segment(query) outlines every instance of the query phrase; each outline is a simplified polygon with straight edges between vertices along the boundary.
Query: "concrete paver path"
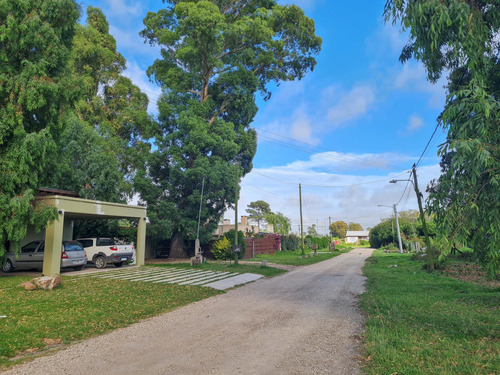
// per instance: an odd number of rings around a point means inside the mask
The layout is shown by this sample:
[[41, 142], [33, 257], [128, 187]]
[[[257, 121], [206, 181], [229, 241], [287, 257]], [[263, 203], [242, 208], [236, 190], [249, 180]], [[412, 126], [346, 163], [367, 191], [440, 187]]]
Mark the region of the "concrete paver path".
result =
[[101, 270], [84, 273], [75, 272], [70, 276], [89, 277], [93, 277], [109, 279], [127, 280], [133, 282], [141, 282], [166, 283], [184, 285], [193, 285], [209, 287], [221, 290], [224, 290], [262, 278], [263, 276], [258, 274], [248, 273], [241, 274], [232, 272], [208, 271], [203, 271], [198, 269], [174, 268], [144, 267], [129, 267], [112, 270]]
[[4, 374], [59, 374], [173, 374], [177, 375], [208, 374], [359, 374], [359, 346], [364, 324], [363, 316], [357, 304], [359, 294], [364, 291], [364, 278], [361, 271], [364, 260], [372, 253], [372, 249], [355, 249], [350, 252], [320, 263], [296, 269], [284, 275], [269, 279], [262, 279], [218, 296], [207, 299], [113, 332], [75, 344], [52, 355], [38, 358], [31, 362], [13, 368]]

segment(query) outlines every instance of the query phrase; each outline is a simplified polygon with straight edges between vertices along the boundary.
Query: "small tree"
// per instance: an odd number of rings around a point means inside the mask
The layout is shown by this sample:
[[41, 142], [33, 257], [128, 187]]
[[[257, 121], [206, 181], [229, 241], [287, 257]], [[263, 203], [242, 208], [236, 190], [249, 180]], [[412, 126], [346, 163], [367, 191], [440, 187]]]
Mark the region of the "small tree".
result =
[[246, 211], [249, 215], [249, 218], [257, 222], [258, 229], [260, 232], [260, 222], [265, 219], [272, 214], [269, 204], [265, 201], [259, 200], [260, 201], [255, 201], [248, 204]]
[[363, 231], [363, 230], [362, 226], [358, 223], [350, 222], [348, 226], [348, 230], [351, 231]]
[[313, 225], [307, 228], [307, 235], [313, 237], [318, 237], [320, 236], [316, 229], [316, 225], [315, 224], [311, 224]]
[[226, 236], [223, 236], [222, 238], [214, 243], [211, 251], [215, 259], [220, 260], [224, 260], [230, 258], [232, 254], [232, 248], [231, 243]]
[[329, 228], [332, 235], [332, 236], [337, 237], [341, 239], [345, 239], [347, 230], [348, 230], [348, 224], [343, 221], [337, 221], [333, 223], [332, 223]]

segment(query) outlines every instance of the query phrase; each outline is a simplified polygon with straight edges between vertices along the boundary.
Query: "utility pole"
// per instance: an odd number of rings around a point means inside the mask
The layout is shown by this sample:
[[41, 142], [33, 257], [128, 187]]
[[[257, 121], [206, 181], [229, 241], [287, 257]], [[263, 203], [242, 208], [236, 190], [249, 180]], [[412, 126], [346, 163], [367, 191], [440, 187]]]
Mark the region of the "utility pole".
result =
[[302, 205], [301, 189], [301, 185], [299, 182], [299, 194], [300, 212], [300, 226], [301, 224], [300, 230], [301, 240], [302, 252], [302, 256], [306, 255], [305, 254], [304, 246], [303, 227]]
[[331, 217], [329, 217], [329, 221], [328, 232], [330, 239], [330, 243], [332, 242], [331, 229], [330, 230], [331, 224]]
[[201, 217], [201, 213], [202, 205], [204, 190], [204, 185], [205, 177], [203, 177], [202, 184], [202, 189], [200, 199], [199, 213], [197, 230], [197, 234], [195, 244], [195, 257], [199, 258], [200, 256], [201, 258], [201, 251], [199, 238], [199, 234]]
[[417, 197], [420, 214], [422, 225], [424, 232], [427, 249], [427, 253], [429, 257], [429, 264], [432, 271], [434, 268], [434, 256], [433, 251], [431, 247], [430, 241], [427, 228], [421, 200], [421, 195], [419, 190], [418, 185], [416, 170], [416, 165], [414, 164], [412, 168], [412, 171], [414, 179], [414, 187]]
[[395, 204], [393, 205], [397, 228], [398, 236], [399, 247], [400, 253], [404, 253], [403, 252], [401, 237], [400, 228], [399, 223], [397, 209], [397, 205]]
[[235, 224], [234, 251], [234, 260], [235, 264], [238, 264], [238, 253], [236, 250], [238, 247], [238, 211], [239, 189], [239, 165], [237, 162], [236, 166], [237, 170], [236, 176], [235, 195]]

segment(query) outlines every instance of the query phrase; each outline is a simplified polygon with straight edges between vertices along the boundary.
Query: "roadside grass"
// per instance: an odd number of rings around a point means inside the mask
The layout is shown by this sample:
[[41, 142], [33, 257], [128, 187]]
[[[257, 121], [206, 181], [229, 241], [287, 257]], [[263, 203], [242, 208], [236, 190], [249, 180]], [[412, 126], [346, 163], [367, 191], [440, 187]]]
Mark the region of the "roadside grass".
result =
[[[347, 248], [339, 251], [329, 252], [327, 248], [318, 250], [318, 254], [314, 256], [305, 258], [298, 258], [302, 256], [301, 250], [291, 251], [276, 251], [273, 255], [263, 254], [259, 255], [252, 259], [247, 259], [244, 261], [249, 261], [260, 262], [263, 260], [267, 260], [271, 263], [286, 265], [302, 266], [317, 263], [337, 256], [341, 254], [349, 252], [353, 248]], [[306, 251], [306, 254], [313, 254], [313, 252]]]
[[230, 264], [226, 262], [212, 261], [207, 262], [193, 268], [189, 263], [165, 263], [147, 264], [147, 266], [156, 267], [181, 268], [187, 268], [191, 269], [194, 268], [202, 270], [207, 270], [225, 272], [252, 273], [260, 274], [266, 277], [271, 277], [275, 276], [280, 275], [287, 272], [286, 270], [279, 269], [271, 267], [263, 267], [257, 264]]
[[11, 276], [0, 278], [0, 316], [7, 316], [0, 319], [0, 370], [31, 358], [39, 352], [76, 341], [85, 339], [127, 326], [149, 317], [155, 316], [202, 299], [222, 293], [210, 288], [169, 284], [135, 283], [124, 280], [115, 280], [85, 277], [63, 277], [61, 286], [51, 291], [42, 290], [27, 291], [17, 286], [22, 282], [30, 280], [32, 277]]
[[368, 259], [364, 268], [364, 272], [368, 279], [367, 292], [363, 295], [361, 304], [367, 315], [365, 339], [365, 356], [366, 364], [363, 371], [367, 374], [497, 374], [500, 367], [500, 288], [483, 286], [451, 278], [439, 273], [431, 274], [422, 269], [423, 261], [411, 260], [411, 255], [394, 253], [386, 254], [380, 251], [375, 251], [372, 257]]

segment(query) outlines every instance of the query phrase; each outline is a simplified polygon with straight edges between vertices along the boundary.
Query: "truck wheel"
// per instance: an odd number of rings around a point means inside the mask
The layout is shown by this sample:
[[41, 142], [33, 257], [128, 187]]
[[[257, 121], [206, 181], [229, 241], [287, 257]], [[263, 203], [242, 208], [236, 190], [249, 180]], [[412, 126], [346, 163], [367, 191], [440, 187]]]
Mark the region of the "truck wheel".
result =
[[122, 261], [123, 262], [114, 263], [115, 267], [117, 267], [118, 268], [123, 266], [124, 262]]
[[106, 268], [107, 264], [106, 259], [102, 256], [97, 256], [94, 261], [96, 268], [101, 269]]
[[8, 258], [2, 266], [2, 268], [3, 272], [8, 273], [12, 272], [14, 268], [12, 263]]

